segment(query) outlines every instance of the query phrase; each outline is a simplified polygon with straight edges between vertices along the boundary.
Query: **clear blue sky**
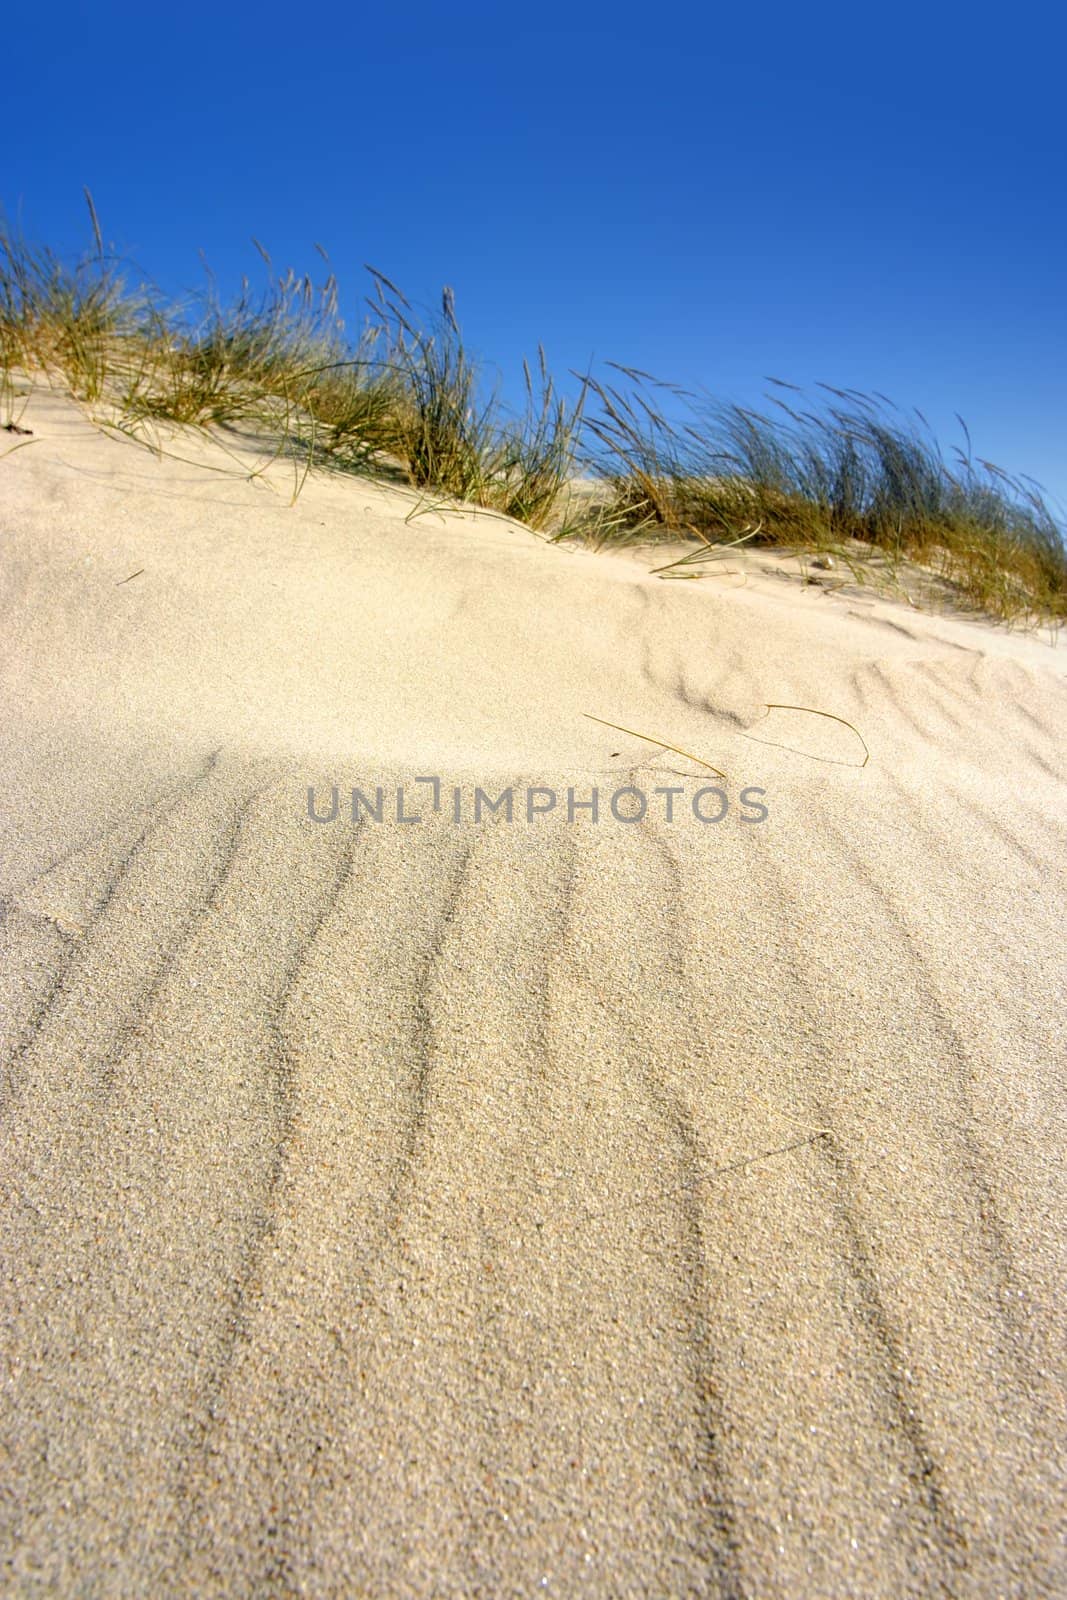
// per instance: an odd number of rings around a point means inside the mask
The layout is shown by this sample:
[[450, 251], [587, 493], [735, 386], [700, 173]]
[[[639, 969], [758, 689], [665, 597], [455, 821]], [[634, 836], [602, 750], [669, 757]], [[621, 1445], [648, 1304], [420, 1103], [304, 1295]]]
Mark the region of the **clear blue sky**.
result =
[[262, 238], [279, 265], [314, 266], [313, 240], [330, 250], [351, 322], [358, 316], [361, 262], [372, 261], [420, 301], [452, 283], [468, 341], [507, 372], [542, 338], [558, 370], [610, 357], [729, 398], [755, 399], [764, 374], [880, 390], [925, 411], [951, 444], [956, 409], [968, 419], [978, 452], [1038, 478], [1067, 503], [1067, 232], [1062, 29], [1050, 4], [790, 4], [443, 4], [192, 6], [58, 4], [17, 8], [7, 26], [1, 203], [30, 236], [64, 247], [87, 241], [80, 186], [93, 189], [106, 234], [171, 290], [196, 285], [202, 248], [225, 286], [259, 265], [248, 239]]

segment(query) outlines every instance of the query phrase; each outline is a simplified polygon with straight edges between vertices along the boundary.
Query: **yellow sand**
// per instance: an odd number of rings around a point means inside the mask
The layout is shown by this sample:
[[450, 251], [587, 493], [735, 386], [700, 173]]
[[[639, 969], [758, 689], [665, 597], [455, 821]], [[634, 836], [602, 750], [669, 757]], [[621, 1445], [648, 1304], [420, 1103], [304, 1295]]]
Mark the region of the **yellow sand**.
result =
[[[756, 554], [697, 584], [649, 577], [652, 559], [567, 552], [499, 519], [443, 511], [357, 479], [312, 477], [294, 505], [292, 464], [248, 482], [221, 449], [176, 436], [164, 459], [99, 435], [64, 401], [32, 401], [33, 443], [0, 460], [4, 601], [2, 1120], [0, 1155], [0, 1590], [10, 1595], [407, 1596], [1050, 1596], [1062, 1594], [1064, 1069], [1067, 654], [1052, 642], [787, 578]], [[656, 735], [723, 769], [730, 810], [720, 825], [697, 823], [690, 798], [713, 775], [585, 715]], [[517, 817], [472, 819], [472, 791], [512, 785]], [[616, 822], [609, 798], [628, 785], [652, 797], [644, 823]], [[350, 822], [351, 786], [383, 794], [383, 822]], [[527, 787], [555, 787], [557, 810], [525, 822]], [[765, 789], [766, 822], [742, 822], [738, 792]], [[842, 724], [765, 703], [814, 706], [855, 723], [871, 755]], [[323, 808], [339, 785], [338, 821], [308, 820], [307, 785]], [[565, 810], [598, 787], [602, 816]], [[672, 824], [654, 787], [682, 787]], [[421, 823], [395, 821], [397, 785]], [[442, 779], [441, 811], [414, 778]]]

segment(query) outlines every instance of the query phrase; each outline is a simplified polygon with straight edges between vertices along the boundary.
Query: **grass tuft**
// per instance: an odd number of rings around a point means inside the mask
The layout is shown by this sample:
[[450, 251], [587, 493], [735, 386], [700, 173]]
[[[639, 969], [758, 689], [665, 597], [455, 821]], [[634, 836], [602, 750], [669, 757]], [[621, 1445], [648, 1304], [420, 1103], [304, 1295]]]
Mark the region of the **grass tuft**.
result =
[[820, 386], [828, 396], [808, 404], [792, 385], [790, 401], [772, 394], [766, 411], [715, 402], [649, 381], [646, 375], [619, 368], [629, 387], [590, 381], [597, 408], [585, 418], [589, 460], [609, 491], [607, 512], [619, 539], [667, 535], [696, 539], [701, 547], [681, 559], [690, 565], [741, 542], [777, 545], [793, 550], [836, 554], [858, 577], [875, 564], [892, 574], [909, 562], [938, 578], [965, 605], [1001, 620], [1030, 622], [1067, 617], [1067, 558], [1062, 531], [1037, 486], [973, 455], [963, 423], [964, 444], [949, 465], [921, 415], [905, 419], [885, 398]]
[[112, 362], [122, 342], [139, 324], [142, 308], [139, 297], [127, 289], [116, 261], [105, 252], [91, 195], [85, 190], [94, 236], [94, 249], [69, 265], [48, 248], [32, 246], [0, 218], [0, 367], [6, 375], [16, 371], [47, 377], [58, 375], [73, 395], [82, 400], [96, 400], [103, 396]]

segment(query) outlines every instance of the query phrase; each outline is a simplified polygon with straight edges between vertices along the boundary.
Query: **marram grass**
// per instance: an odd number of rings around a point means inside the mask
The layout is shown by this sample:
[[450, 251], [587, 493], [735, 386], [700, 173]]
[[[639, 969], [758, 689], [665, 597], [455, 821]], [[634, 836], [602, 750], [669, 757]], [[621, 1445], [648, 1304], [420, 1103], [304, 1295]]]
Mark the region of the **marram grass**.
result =
[[768, 544], [836, 558], [857, 580], [893, 581], [905, 595], [908, 572], [932, 577], [947, 600], [1004, 622], [1058, 623], [1067, 618], [1067, 560], [1063, 531], [1036, 485], [972, 454], [969, 437], [948, 461], [919, 413], [905, 414], [883, 397], [820, 385], [815, 399], [775, 379], [763, 410], [714, 401], [612, 363], [602, 376], [575, 375], [575, 398], [562, 395], [540, 347], [535, 365], [523, 364], [523, 408], [517, 416], [503, 406], [464, 339], [451, 290], [445, 289], [437, 315], [421, 316], [395, 285], [373, 268], [365, 322], [353, 340], [339, 317], [337, 279], [277, 274], [261, 246], [267, 282], [257, 293], [246, 279], [235, 299], [223, 301], [210, 280], [202, 293], [173, 304], [107, 247], [88, 191], [92, 245], [73, 263], [0, 225], [0, 423], [13, 423], [20, 384], [60, 385], [108, 426], [147, 440], [157, 425], [253, 429], [305, 465], [391, 477], [447, 501], [461, 501], [513, 517], [557, 540], [578, 539], [596, 545], [689, 541], [694, 548], [657, 569], [663, 577], [699, 577], [727, 548]]

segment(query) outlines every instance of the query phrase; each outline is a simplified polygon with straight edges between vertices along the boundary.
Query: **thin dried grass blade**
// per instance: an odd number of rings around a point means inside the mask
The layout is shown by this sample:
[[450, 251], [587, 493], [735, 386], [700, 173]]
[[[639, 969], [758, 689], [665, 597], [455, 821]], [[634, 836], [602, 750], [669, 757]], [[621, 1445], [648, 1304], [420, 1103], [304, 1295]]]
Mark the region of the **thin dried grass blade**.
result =
[[860, 770], [868, 764], [870, 757], [870, 752], [863, 737], [854, 724], [839, 716], [816, 708], [778, 703], [766, 703], [766, 711], [768, 715], [774, 709], [784, 709], [797, 711], [820, 716], [839, 723], [852, 731], [858, 739], [864, 750], [864, 759], [860, 766]]
[[587, 719], [650, 743], [662, 749], [670, 751], [693, 761], [727, 781], [727, 776], [719, 769], [694, 754], [674, 745], [637, 731], [592, 715], [585, 713]]

